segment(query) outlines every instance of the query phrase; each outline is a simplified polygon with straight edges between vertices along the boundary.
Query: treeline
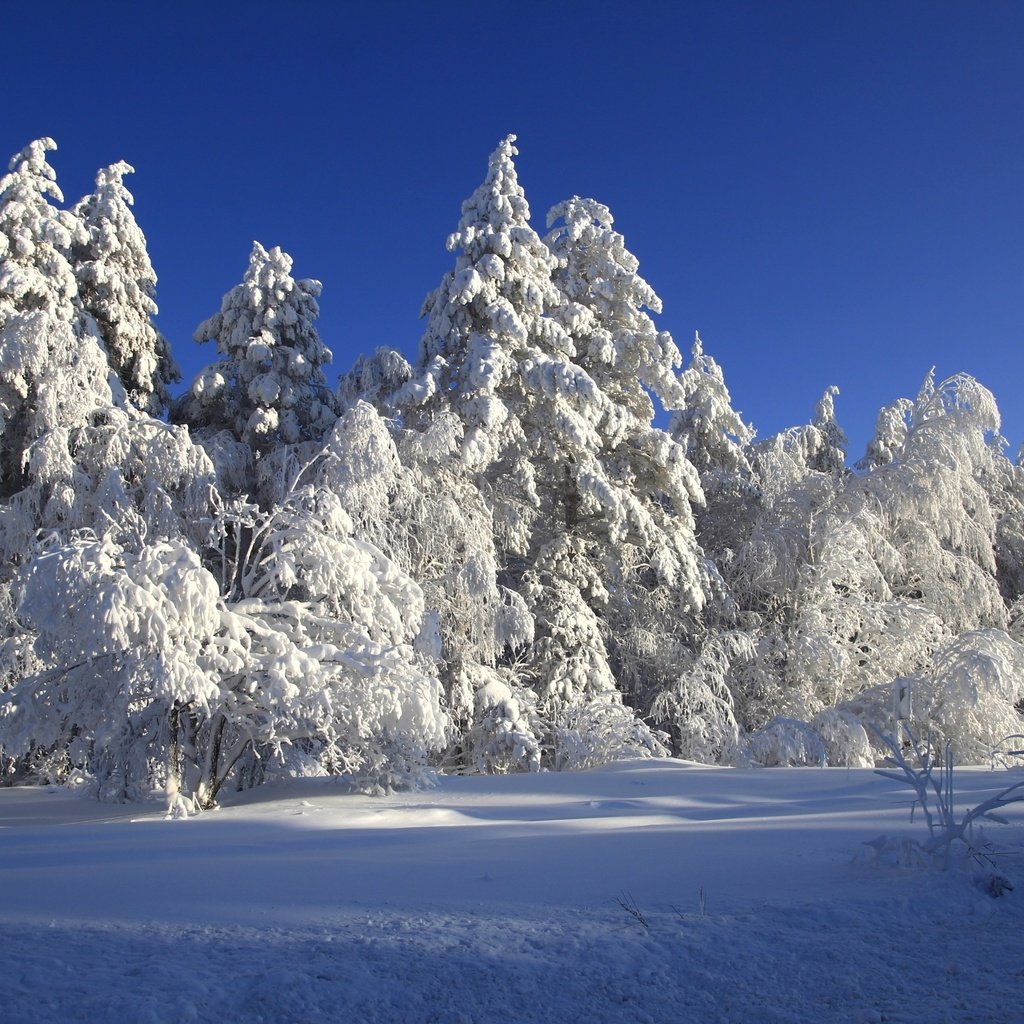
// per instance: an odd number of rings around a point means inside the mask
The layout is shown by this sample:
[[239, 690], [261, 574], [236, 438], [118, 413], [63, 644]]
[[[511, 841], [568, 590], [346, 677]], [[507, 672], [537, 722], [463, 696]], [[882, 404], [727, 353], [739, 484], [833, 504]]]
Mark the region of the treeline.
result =
[[994, 397], [970, 376], [925, 382], [919, 394], [884, 408], [866, 455], [850, 470], [829, 388], [809, 423], [760, 441], [732, 407], [721, 369], [696, 339], [688, 360], [650, 317], [662, 308], [603, 204], [576, 196], [552, 209], [543, 239], [531, 226], [511, 136], [500, 144], [448, 243], [456, 262], [424, 304], [426, 327], [415, 362], [388, 348], [359, 360], [332, 391], [323, 370], [332, 356], [316, 331], [320, 282], [293, 279], [287, 254], [255, 244], [245, 275], [194, 337], [215, 342], [220, 357], [172, 400], [178, 369], [154, 321], [156, 280], [119, 163], [99, 172], [94, 193], [65, 209], [43, 138], [16, 155], [0, 185], [0, 689], [0, 768], [6, 781], [82, 781], [107, 798], [139, 798], [162, 788], [178, 814], [213, 804], [220, 789], [294, 774], [346, 774], [367, 790], [414, 784], [426, 770], [482, 772], [584, 767], [622, 756], [661, 752], [721, 764], [872, 764], [897, 715], [951, 743], [959, 761], [996, 758], [1023, 723], [1024, 479], [1005, 454]]

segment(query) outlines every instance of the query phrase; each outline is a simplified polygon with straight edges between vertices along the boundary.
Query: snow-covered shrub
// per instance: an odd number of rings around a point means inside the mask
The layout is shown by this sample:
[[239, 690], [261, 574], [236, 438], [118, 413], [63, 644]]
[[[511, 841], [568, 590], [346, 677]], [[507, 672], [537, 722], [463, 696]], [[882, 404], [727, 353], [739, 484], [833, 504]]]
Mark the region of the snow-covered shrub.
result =
[[727, 684], [728, 675], [734, 663], [752, 660], [754, 656], [754, 646], [747, 634], [737, 631], [720, 633], [706, 641], [693, 666], [657, 695], [652, 705], [651, 716], [656, 723], [667, 727], [675, 756], [705, 763], [735, 764], [740, 758], [740, 730], [736, 719], [732, 695]]
[[66, 771], [77, 769], [94, 777], [100, 795], [123, 799], [142, 798], [170, 777], [168, 720], [172, 707], [191, 706], [208, 716], [222, 704], [225, 696], [209, 644], [222, 625], [218, 586], [193, 553], [180, 544], [159, 542], [136, 553], [122, 548], [108, 536], [97, 539], [83, 538], [35, 557], [26, 570], [19, 613], [35, 631], [40, 668], [10, 689], [0, 704], [0, 744], [14, 757], [36, 750], [59, 752]]
[[474, 674], [477, 685], [474, 696], [474, 714], [464, 740], [467, 764], [477, 771], [491, 773], [529, 770], [534, 772], [540, 768], [542, 751], [542, 725], [536, 710], [536, 695], [529, 689], [519, 686], [512, 687], [496, 673], [477, 667]]
[[1017, 707], [1024, 699], [1024, 646], [1013, 640], [1003, 630], [985, 629], [964, 633], [936, 654], [932, 672], [917, 687], [914, 723], [919, 731], [929, 731], [951, 743], [955, 760], [963, 765], [988, 763], [994, 749], [1005, 736], [1021, 731], [1024, 719]]
[[558, 770], [579, 770], [598, 766], [626, 758], [657, 756], [667, 756], [668, 751], [658, 737], [627, 707], [619, 703], [595, 701], [570, 709], [554, 728], [552, 741], [553, 749], [552, 764]]
[[747, 736], [748, 753], [752, 761], [765, 767], [824, 767], [827, 762], [827, 754], [821, 739], [811, 726], [799, 720], [778, 716], [756, 731]]
[[731, 696], [724, 684], [694, 676], [679, 679], [677, 687], [662, 691], [652, 705], [652, 717], [658, 724], [668, 727], [675, 756], [709, 764], [721, 763], [728, 764], [735, 763], [739, 750], [739, 730], [733, 710]]
[[868, 733], [857, 714], [847, 707], [827, 708], [817, 714], [810, 724], [824, 746], [828, 765], [833, 766], [858, 767], [872, 767], [875, 762]]

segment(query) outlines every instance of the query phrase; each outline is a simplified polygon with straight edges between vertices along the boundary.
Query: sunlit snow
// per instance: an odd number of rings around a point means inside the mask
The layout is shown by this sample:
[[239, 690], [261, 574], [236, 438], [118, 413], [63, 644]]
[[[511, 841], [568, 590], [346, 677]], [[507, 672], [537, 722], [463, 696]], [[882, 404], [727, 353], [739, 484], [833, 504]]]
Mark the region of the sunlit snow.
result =
[[[7, 940], [0, 957], [5, 1024], [75, 1020], [189, 1021], [544, 1022], [1010, 1022], [1022, 1019], [1024, 895], [1020, 888], [995, 900], [983, 887], [992, 867], [976, 863], [938, 874], [872, 862], [870, 841], [881, 834], [916, 836], [905, 791], [868, 770], [830, 769], [737, 770], [652, 758], [585, 772], [442, 778], [435, 789], [380, 798], [348, 794], [337, 782], [319, 778], [227, 797], [223, 809], [171, 822], [154, 805], [104, 805], [57, 788], [0, 789], [0, 915]], [[1024, 853], [1024, 809], [1011, 810], [1010, 823], [988, 833], [1006, 877], [1019, 873]], [[955, 774], [959, 802], [973, 806], [1021, 773], [960, 768]]]

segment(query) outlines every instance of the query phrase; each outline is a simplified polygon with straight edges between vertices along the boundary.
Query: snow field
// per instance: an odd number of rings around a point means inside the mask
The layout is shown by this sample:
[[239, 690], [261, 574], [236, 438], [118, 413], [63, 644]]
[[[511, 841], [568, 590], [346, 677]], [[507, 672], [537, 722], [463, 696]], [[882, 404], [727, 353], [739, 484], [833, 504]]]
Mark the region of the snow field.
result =
[[[0, 916], [8, 940], [0, 953], [0, 1019], [9, 1024], [56, 1021], [198, 1021], [486, 1024], [499, 1021], [659, 1022], [1013, 1022], [1024, 1020], [1024, 951], [1021, 888], [997, 900], [984, 893], [972, 869], [935, 874], [869, 863], [862, 844], [881, 833], [915, 835], [902, 789], [866, 770], [716, 770], [672, 760], [645, 760], [579, 773], [442, 778], [434, 790], [377, 798], [346, 794], [335, 781], [311, 780], [240, 795], [221, 809], [184, 821], [167, 821], [151, 806], [110, 807], [54, 789], [0, 790]], [[989, 838], [1005, 850], [999, 869], [1013, 878], [1023, 863], [1024, 813], [1011, 807], [1010, 825], [993, 827]], [[1007, 783], [1007, 772], [957, 771], [959, 799], [971, 806]]]

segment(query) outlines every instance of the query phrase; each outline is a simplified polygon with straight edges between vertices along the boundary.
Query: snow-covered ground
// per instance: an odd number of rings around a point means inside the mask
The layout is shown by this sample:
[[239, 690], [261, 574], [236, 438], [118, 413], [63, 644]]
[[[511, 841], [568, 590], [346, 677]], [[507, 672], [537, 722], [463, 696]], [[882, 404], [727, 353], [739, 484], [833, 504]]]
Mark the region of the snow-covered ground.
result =
[[[869, 862], [865, 843], [881, 834], [924, 836], [901, 787], [864, 769], [713, 769], [670, 760], [648, 760], [579, 773], [441, 779], [435, 790], [377, 798], [347, 794], [331, 781], [311, 780], [228, 798], [222, 809], [182, 821], [165, 820], [156, 807], [103, 805], [58, 789], [0, 789], [0, 1021], [9, 1024], [61, 1021], [206, 1022], [434, 1022], [438, 1024], [654, 1022], [1024, 1022], [1024, 885], [998, 899], [984, 892], [981, 867], [938, 873]], [[1000, 849], [999, 870], [1024, 883], [1024, 807], [987, 834]], [[979, 803], [1021, 774], [964, 769], [955, 775], [962, 805]]]

